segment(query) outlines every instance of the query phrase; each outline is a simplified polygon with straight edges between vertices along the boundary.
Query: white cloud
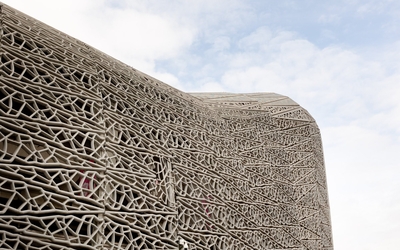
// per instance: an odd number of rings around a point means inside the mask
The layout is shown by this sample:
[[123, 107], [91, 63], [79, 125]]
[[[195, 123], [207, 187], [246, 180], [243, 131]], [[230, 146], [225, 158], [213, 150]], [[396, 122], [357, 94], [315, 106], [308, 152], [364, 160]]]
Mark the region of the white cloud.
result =
[[[247, 92], [274, 91], [290, 96], [306, 107], [331, 106], [341, 112], [347, 113], [346, 118], [356, 118], [372, 114], [371, 105], [379, 104], [380, 100], [376, 96], [383, 95], [385, 91], [393, 91], [393, 85], [387, 90], [380, 88], [382, 84], [393, 76], [385, 75], [387, 65], [378, 58], [374, 60], [369, 60], [356, 52], [336, 46], [332, 46], [321, 49], [306, 40], [297, 38], [292, 35], [283, 39], [279, 32], [274, 38], [269, 33], [256, 31], [238, 42], [240, 50], [224, 56], [225, 60], [217, 65], [224, 68], [220, 81], [228, 90], [236, 92]], [[250, 40], [254, 42], [251, 46], [244, 42]], [[258, 38], [253, 34], [261, 34]]]
[[[331, 201], [331, 213], [333, 222], [334, 236], [337, 240], [335, 247], [339, 249], [358, 249], [361, 244], [367, 250], [384, 248], [393, 250], [400, 242], [398, 237], [390, 238], [391, 242], [381, 242], [383, 235], [391, 235], [395, 229], [399, 232], [398, 222], [400, 218], [400, 197], [397, 192], [400, 188], [398, 166], [397, 161], [393, 156], [397, 155], [400, 149], [399, 144], [388, 135], [381, 134], [375, 130], [365, 128], [358, 125], [347, 125], [349, 126], [331, 127], [322, 129], [327, 170], [329, 194]], [[365, 240], [369, 244], [364, 244]]]
[[178, 78], [174, 75], [170, 73], [166, 72], [160, 72], [158, 71], [151, 75], [151, 76], [166, 83], [171, 86], [177, 89], [181, 89], [183, 88], [182, 84]]
[[260, 27], [249, 35], [243, 38], [238, 41], [238, 47], [242, 50], [246, 51], [253, 50], [268, 49], [268, 45], [272, 37], [272, 33], [269, 29], [268, 27]]
[[151, 7], [145, 2], [136, 1], [137, 5], [131, 3], [123, 8], [107, 1], [96, 1], [92, 0], [82, 1], [73, 0], [69, 1], [20, 0], [6, 1], [5, 2], [22, 11], [27, 13], [44, 22], [70, 35], [75, 37], [96, 48], [136, 68], [150, 74], [156, 74], [155, 63], [156, 60], [164, 60], [177, 57], [182, 53], [192, 44], [197, 32], [196, 29], [184, 22], [180, 22], [178, 17], [162, 15], [161, 13], [145, 11], [143, 10]]
[[218, 82], [217, 82], [210, 78], [211, 79], [204, 79], [202, 83], [194, 89], [194, 92], [225, 92], [226, 89]]

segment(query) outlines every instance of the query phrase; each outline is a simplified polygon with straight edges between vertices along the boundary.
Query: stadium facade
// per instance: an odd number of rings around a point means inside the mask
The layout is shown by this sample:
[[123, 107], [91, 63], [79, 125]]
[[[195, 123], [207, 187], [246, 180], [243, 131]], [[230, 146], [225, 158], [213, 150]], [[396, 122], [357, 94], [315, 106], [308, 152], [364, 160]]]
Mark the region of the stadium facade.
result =
[[1, 4], [0, 121], [0, 249], [11, 249], [261, 249], [333, 249], [323, 154], [320, 133], [314, 120], [307, 111], [287, 97], [271, 93], [238, 94], [220, 93], [184, 93], [128, 66], [89, 46], [6, 5]]

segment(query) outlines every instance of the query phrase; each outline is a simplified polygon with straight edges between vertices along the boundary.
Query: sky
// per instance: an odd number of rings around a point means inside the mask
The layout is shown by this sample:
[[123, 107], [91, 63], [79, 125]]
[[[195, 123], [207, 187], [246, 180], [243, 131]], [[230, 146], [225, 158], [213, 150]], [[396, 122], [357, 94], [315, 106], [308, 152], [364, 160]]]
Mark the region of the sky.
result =
[[317, 122], [321, 131], [325, 158], [332, 221], [334, 246], [336, 250], [398, 250], [400, 246], [400, 173], [398, 152], [400, 148], [400, 1], [396, 0], [257, 0], [70, 0], [66, 1], [42, 0], [3, 0], [1, 1], [88, 44], [135, 68], [185, 92], [232, 92], [236, 93], [273, 92], [288, 96], [308, 110]]

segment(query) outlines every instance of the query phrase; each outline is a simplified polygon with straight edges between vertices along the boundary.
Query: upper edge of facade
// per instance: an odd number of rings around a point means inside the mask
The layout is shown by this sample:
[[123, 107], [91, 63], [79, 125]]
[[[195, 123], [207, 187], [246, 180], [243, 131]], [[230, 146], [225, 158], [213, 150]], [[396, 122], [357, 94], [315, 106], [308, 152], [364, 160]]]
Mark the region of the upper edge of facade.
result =
[[[238, 93], [216, 92], [196, 92], [190, 93], [179, 90], [157, 79], [126, 64], [119, 60], [114, 58], [95, 48], [75, 38], [28, 15], [1, 2], [0, 3], [0, 7], [3, 7], [2, 13], [5, 6], [8, 11], [13, 11], [15, 15], [19, 15], [35, 23], [46, 26], [55, 31], [58, 35], [71, 42], [75, 43], [80, 46], [86, 46], [91, 52], [91, 54], [97, 54], [114, 63], [110, 63], [108, 66], [115, 69], [134, 72], [133, 74], [138, 76], [154, 87], [162, 89], [170, 94], [207, 108], [215, 109], [216, 107], [221, 108], [246, 110], [259, 111], [267, 111], [268, 107], [272, 108], [287, 107], [292, 107], [294, 109], [298, 109], [305, 113], [302, 120], [307, 120], [315, 122], [312, 116], [301, 106], [290, 98], [286, 96], [275, 93], [266, 92], [252, 93]], [[4, 18], [2, 14], [0, 14], [0, 19]]]

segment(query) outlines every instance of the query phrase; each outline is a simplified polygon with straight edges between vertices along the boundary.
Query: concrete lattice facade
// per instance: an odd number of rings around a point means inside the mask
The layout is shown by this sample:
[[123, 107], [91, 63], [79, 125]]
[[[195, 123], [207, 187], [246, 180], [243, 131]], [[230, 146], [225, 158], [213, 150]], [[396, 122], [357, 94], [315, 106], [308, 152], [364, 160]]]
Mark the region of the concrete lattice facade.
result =
[[0, 249], [178, 249], [180, 241], [192, 249], [332, 249], [331, 231], [323, 155], [319, 130], [313, 118], [300, 106], [288, 98], [277, 94], [231, 94], [223, 93], [191, 94], [183, 93], [114, 59], [91, 47], [1, 3], [0, 124]]

